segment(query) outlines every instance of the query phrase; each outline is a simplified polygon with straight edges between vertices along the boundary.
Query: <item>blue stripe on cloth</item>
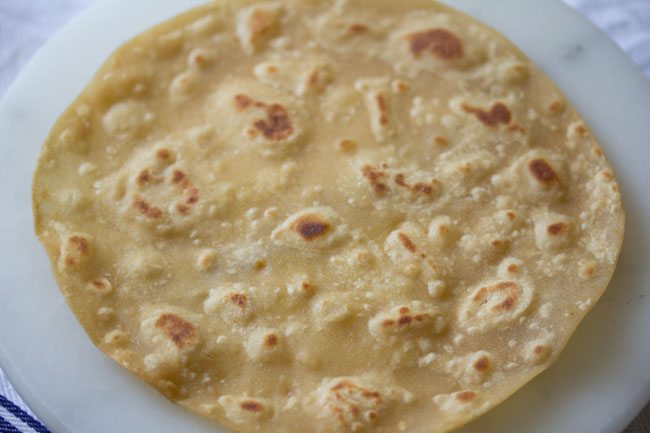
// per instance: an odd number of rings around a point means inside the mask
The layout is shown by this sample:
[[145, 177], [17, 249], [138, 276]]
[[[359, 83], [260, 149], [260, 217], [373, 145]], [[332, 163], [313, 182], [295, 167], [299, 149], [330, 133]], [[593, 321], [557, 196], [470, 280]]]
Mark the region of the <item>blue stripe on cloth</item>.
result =
[[3, 418], [0, 415], [0, 433], [21, 433], [20, 431], [7, 421]]
[[4, 396], [0, 395], [0, 405], [2, 406], [19, 419], [29, 426], [34, 430], [39, 433], [51, 433], [45, 426], [24, 411], [12, 402], [5, 398]]

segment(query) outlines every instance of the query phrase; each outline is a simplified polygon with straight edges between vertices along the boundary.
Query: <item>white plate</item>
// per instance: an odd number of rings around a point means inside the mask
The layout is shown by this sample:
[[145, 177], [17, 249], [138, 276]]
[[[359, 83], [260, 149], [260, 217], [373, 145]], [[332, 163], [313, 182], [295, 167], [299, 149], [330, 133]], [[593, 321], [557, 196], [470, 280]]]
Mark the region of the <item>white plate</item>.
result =
[[[56, 433], [212, 433], [224, 430], [174, 406], [97, 351], [69, 312], [52, 278], [45, 255], [32, 233], [30, 195], [31, 177], [40, 145], [57, 117], [86, 84], [102, 61], [122, 42], [153, 24], [201, 2], [194, 0], [104, 0], [83, 14], [45, 47], [17, 79], [0, 106], [0, 360], [3, 368], [32, 410]], [[605, 36], [557, 0], [447, 0], [506, 34], [555, 80], [582, 113], [601, 142], [619, 177], [627, 213], [627, 227], [622, 256], [615, 277], [605, 295], [580, 327], [557, 363], [501, 406], [458, 433], [619, 433], [641, 408], [650, 394], [650, 192], [650, 84], [620, 50]]]

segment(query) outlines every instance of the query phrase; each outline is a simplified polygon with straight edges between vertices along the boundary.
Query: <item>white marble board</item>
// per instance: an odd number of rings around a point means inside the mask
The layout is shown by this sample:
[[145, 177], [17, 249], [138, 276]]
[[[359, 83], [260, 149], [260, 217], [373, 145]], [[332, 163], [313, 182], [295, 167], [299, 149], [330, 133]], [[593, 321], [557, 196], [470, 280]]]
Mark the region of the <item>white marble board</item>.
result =
[[[153, 24], [201, 2], [196, 0], [104, 0], [87, 11], [52, 40], [29, 64], [0, 103], [0, 364], [30, 407], [56, 433], [201, 433], [225, 431], [171, 404], [101, 354], [87, 338], [65, 304], [51, 276], [46, 257], [32, 232], [30, 196], [31, 177], [40, 146], [57, 116], [83, 88], [100, 64], [119, 44]], [[650, 169], [650, 83], [609, 39], [558, 0], [446, 0], [506, 34], [555, 80], [589, 123], [617, 171], [627, 212], [626, 236], [620, 263], [609, 289], [578, 330], [557, 363], [492, 412], [464, 428], [457, 433], [619, 433], [645, 403], [650, 393]]]

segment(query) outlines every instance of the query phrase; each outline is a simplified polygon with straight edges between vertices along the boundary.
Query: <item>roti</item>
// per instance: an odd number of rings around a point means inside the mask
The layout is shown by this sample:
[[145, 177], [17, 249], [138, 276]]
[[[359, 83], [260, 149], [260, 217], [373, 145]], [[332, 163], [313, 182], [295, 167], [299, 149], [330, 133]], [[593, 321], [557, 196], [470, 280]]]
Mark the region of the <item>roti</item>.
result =
[[470, 421], [501, 402], [556, 360], [571, 334], [604, 291], [614, 270], [623, 238], [624, 214], [616, 178], [594, 136], [560, 91], [524, 55], [500, 34], [467, 16], [428, 0], [223, 1], [192, 10], [141, 34], [117, 50], [57, 122], [42, 149], [33, 184], [35, 231], [49, 255], [56, 280], [67, 302], [94, 344], [111, 358], [180, 405], [239, 432], [445, 432]]

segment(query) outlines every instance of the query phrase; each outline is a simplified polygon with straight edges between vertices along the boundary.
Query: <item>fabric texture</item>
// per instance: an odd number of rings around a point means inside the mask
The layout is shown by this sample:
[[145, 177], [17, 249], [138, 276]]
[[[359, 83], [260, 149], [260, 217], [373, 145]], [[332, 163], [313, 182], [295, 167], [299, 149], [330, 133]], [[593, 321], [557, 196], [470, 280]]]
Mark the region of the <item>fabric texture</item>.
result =
[[[0, 0], [0, 100], [15, 77], [33, 55], [51, 36], [71, 19], [97, 0]], [[563, 0], [580, 11], [599, 27], [605, 31], [627, 52], [650, 79], [650, 0]], [[0, 369], [0, 433], [49, 433], [48, 429], [34, 416], [12, 387], [5, 375]], [[650, 433], [650, 404], [648, 406], [623, 433]]]

